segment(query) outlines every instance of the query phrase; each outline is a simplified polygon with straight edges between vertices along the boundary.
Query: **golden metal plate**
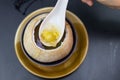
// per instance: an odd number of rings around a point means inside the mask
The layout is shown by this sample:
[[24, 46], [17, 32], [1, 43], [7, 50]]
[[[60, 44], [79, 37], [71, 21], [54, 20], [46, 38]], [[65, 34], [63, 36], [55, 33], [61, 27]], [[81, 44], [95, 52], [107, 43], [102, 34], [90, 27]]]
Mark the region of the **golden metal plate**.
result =
[[47, 8], [40, 9], [35, 11], [29, 15], [22, 21], [17, 30], [15, 37], [15, 42], [14, 44], [17, 57], [22, 65], [26, 69], [31, 73], [37, 76], [44, 78], [50, 78], [50, 79], [63, 77], [71, 73], [77, 69], [81, 64], [85, 58], [87, 53], [88, 47], [88, 35], [84, 25], [80, 19], [72, 13], [68, 11], [67, 12], [67, 18], [72, 24], [75, 30], [76, 36], [76, 43], [75, 48], [71, 56], [64, 62], [60, 64], [53, 66], [48, 66], [42, 65], [38, 64], [40, 65], [34, 63], [30, 60], [28, 58], [24, 53], [21, 46], [21, 38], [22, 32], [25, 26], [29, 21], [30, 19], [39, 14], [47, 12], [50, 12], [52, 8], [49, 7]]

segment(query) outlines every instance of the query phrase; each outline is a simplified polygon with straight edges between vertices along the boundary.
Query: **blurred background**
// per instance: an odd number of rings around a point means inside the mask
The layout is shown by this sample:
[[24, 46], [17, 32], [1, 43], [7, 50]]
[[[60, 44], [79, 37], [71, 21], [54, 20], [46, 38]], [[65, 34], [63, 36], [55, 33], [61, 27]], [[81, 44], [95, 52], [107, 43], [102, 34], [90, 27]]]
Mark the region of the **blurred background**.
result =
[[[59, 80], [120, 80], [120, 75], [119, 77], [120, 71], [120, 9], [113, 9], [105, 6], [95, 1], [94, 6], [90, 7], [85, 4], [80, 1], [82, 0], [69, 0], [68, 9], [70, 11], [77, 15], [83, 22], [88, 32], [89, 40], [89, 46], [88, 53], [86, 58], [80, 67], [74, 72], [68, 76], [64, 77]], [[18, 60], [15, 53], [14, 46], [14, 39], [16, 31], [18, 27], [21, 22], [27, 15], [36, 10], [41, 8], [48, 7], [53, 7], [57, 1], [58, 0], [0, 0], [0, 80], [43, 80], [45, 79], [34, 76], [25, 69], [23, 67]]]

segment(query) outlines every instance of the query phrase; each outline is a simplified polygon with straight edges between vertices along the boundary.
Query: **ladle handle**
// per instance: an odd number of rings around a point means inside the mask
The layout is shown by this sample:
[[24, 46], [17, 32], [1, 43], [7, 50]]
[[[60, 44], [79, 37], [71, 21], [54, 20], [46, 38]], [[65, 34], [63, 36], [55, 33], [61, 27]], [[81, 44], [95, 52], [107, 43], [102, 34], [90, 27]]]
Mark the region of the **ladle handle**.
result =
[[67, 6], [69, 0], [58, 0], [56, 4], [54, 9], [52, 10], [55, 11], [56, 11], [56, 8], [58, 10], [58, 14], [65, 14]]

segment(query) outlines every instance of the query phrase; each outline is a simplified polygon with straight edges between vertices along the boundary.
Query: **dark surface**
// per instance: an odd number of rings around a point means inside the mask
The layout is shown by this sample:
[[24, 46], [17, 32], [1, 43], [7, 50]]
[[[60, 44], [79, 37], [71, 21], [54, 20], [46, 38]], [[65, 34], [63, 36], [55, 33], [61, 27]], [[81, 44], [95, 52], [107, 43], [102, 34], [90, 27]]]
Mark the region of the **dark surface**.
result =
[[[80, 2], [80, 0], [70, 0], [68, 7], [68, 11], [69, 10], [76, 14], [84, 23], [88, 32], [89, 38], [89, 48], [87, 56], [85, 60], [81, 66], [75, 72], [68, 76], [60, 79], [63, 80], [120, 80], [120, 10], [111, 9], [100, 4], [96, 2], [95, 3], [93, 7], [89, 7], [86, 5]], [[38, 0], [33, 3], [28, 9], [26, 13], [26, 15], [23, 15], [15, 9], [13, 4], [15, 0], [0, 0], [0, 80], [42, 80], [44, 79], [35, 76], [30, 73], [21, 65], [16, 56], [14, 48], [14, 39], [15, 33], [20, 23], [27, 15], [33, 11], [43, 7], [54, 6], [56, 1], [57, 0]], [[24, 11], [25, 4], [24, 6], [23, 4], [22, 9]]]

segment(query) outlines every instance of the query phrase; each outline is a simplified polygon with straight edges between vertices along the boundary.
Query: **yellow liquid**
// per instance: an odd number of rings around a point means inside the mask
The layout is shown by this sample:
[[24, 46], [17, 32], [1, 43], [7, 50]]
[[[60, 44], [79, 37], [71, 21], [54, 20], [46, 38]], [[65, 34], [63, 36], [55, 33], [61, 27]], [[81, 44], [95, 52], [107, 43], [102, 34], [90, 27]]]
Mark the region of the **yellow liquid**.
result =
[[53, 26], [49, 29], [44, 29], [41, 34], [41, 37], [44, 42], [50, 44], [52, 46], [56, 46], [58, 38], [59, 38], [60, 34], [58, 30]]

